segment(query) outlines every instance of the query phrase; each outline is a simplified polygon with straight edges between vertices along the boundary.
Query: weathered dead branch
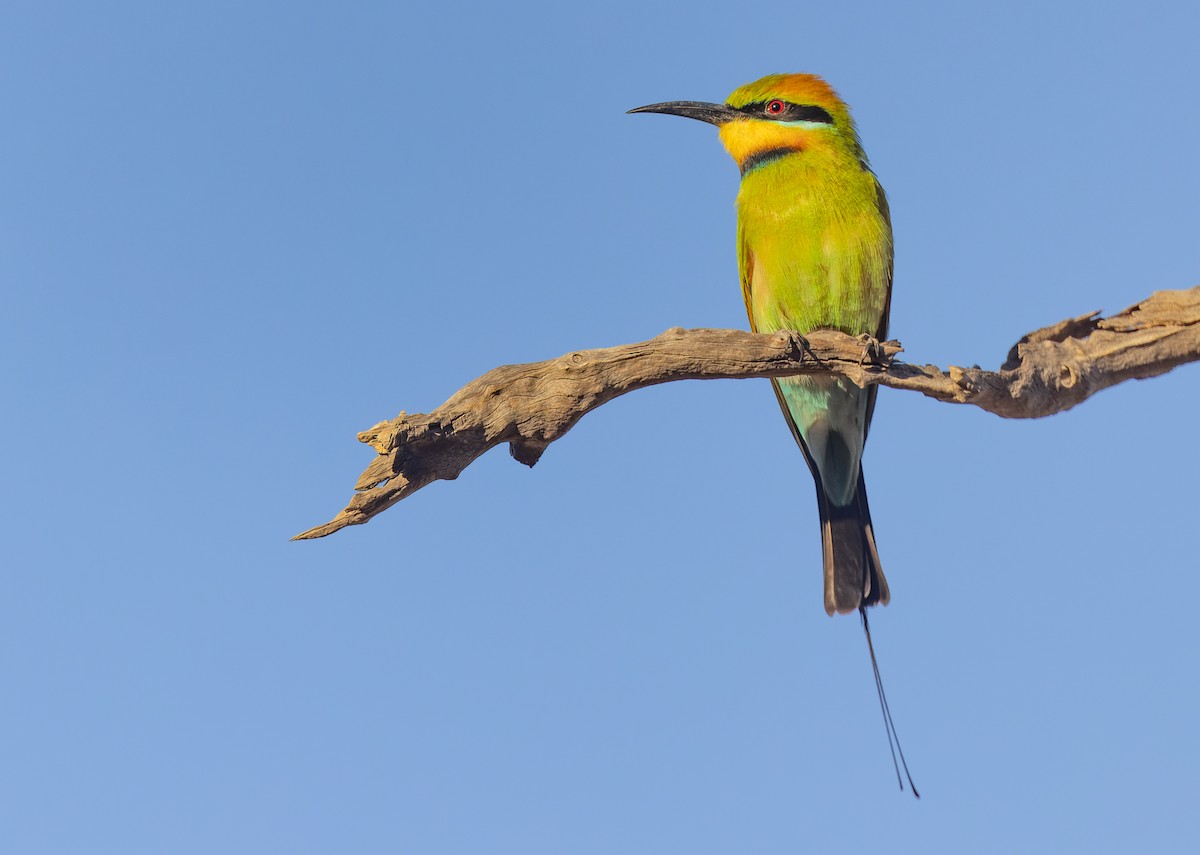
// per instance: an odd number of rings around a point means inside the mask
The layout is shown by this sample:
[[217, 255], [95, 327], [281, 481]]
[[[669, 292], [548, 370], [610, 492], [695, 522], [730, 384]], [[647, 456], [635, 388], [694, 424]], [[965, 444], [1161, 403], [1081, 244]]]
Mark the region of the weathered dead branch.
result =
[[294, 539], [313, 539], [366, 521], [435, 480], [452, 480], [479, 456], [500, 443], [509, 443], [513, 457], [532, 467], [550, 443], [564, 435], [584, 414], [625, 393], [651, 385], [685, 379], [743, 379], [808, 374], [838, 374], [864, 386], [872, 383], [916, 391], [941, 401], [972, 404], [1006, 418], [1037, 418], [1067, 410], [1099, 391], [1126, 380], [1154, 377], [1200, 357], [1200, 286], [1187, 290], [1157, 292], [1146, 300], [1106, 319], [1092, 312], [1028, 334], [1013, 347], [999, 371], [951, 366], [948, 370], [893, 361], [902, 349], [897, 341], [880, 343], [831, 331], [764, 334], [718, 329], [671, 329], [648, 341], [602, 349], [577, 351], [549, 361], [497, 367], [470, 383], [430, 414], [400, 415], [359, 434], [359, 440], [373, 446], [378, 454], [358, 480], [351, 503], [331, 521], [298, 534]]

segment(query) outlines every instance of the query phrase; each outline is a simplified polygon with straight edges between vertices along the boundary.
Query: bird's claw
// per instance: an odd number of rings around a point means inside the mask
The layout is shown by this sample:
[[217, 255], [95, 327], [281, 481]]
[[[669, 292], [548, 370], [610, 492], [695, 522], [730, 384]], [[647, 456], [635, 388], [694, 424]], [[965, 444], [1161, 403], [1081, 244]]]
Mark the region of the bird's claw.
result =
[[788, 356], [802, 363], [807, 356], [811, 356], [816, 361], [820, 361], [807, 339], [797, 331], [793, 330], [788, 330], [783, 332], [786, 339]]
[[862, 368], [869, 364], [873, 366], [884, 368], [889, 367], [895, 355], [889, 353], [883, 342], [868, 334], [863, 334], [857, 337], [863, 348], [858, 367]]

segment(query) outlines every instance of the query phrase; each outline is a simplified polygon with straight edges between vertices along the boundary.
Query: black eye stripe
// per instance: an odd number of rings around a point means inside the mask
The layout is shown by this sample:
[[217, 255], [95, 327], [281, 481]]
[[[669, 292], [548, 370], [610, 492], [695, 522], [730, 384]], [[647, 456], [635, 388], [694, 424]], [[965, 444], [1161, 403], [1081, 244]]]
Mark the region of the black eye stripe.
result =
[[781, 113], [767, 113], [766, 106], [772, 101], [781, 99], [770, 99], [770, 101], [763, 101], [751, 103], [735, 109], [753, 117], [774, 121], [803, 121], [828, 124], [833, 124], [833, 118], [829, 112], [820, 106], [795, 104], [790, 102], [784, 102], [785, 108]]

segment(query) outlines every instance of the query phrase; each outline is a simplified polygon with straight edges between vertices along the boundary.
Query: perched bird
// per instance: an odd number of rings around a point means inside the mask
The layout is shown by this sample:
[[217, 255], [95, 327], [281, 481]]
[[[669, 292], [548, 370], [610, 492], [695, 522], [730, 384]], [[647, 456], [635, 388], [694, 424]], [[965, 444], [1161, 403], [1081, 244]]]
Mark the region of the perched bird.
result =
[[[635, 108], [631, 113], [650, 112], [683, 116], [718, 125], [722, 141], [742, 172], [737, 202], [739, 264], [743, 294], [752, 330], [759, 332], [827, 328], [885, 338], [892, 280], [892, 236], [886, 197], [867, 161], [847, 106], [823, 79], [809, 74], [771, 75], [734, 91], [725, 104], [670, 102]], [[889, 600], [889, 591], [876, 548], [860, 461], [877, 388], [862, 389], [842, 378], [807, 376], [772, 380], [783, 412], [815, 479], [822, 534], [826, 612], [846, 613]]]
[[[893, 271], [892, 231], [886, 195], [870, 168], [847, 105], [822, 78], [809, 74], [774, 74], [736, 89], [723, 104], [681, 101], [640, 106], [629, 113], [662, 113], [695, 119], [718, 126], [720, 138], [742, 173], [738, 197], [738, 253], [742, 292], [753, 331], [828, 329], [886, 338]], [[865, 607], [889, 602], [890, 595], [876, 546], [860, 462], [876, 398], [876, 387], [863, 389], [843, 378], [807, 376], [772, 380], [782, 411], [815, 479], [822, 537], [825, 609], [829, 614], [859, 611], [870, 643]], [[876, 666], [876, 678], [890, 741], [893, 731]]]

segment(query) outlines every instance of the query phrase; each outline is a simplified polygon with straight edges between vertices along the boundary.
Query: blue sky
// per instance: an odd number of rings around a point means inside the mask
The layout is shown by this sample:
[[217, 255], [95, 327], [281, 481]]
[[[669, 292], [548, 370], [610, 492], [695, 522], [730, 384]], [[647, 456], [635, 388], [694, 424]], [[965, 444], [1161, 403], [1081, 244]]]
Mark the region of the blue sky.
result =
[[765, 381], [678, 383], [632, 394], [588, 416], [531, 471], [492, 451], [454, 483], [433, 485], [371, 523], [310, 544], [287, 539], [337, 512], [369, 455], [354, 434], [401, 409], [426, 412], [489, 367], [648, 338], [671, 326], [744, 326], [733, 244], [737, 172], [709, 127], [624, 110], [664, 99], [722, 100], [734, 87], [777, 70], [823, 73], [854, 107], [866, 147], [891, 199], [898, 253], [892, 329], [912, 361], [995, 366], [1025, 331], [1093, 309], [1118, 310], [1156, 290], [1200, 284], [1196, 12], [1185, 4], [663, 4], [554, 4], [10, 3], [1, 35], [0, 352], [4, 365], [0, 510], [6, 547], [0, 599], [0, 822], [8, 851], [27, 853], [569, 853], [1167, 851], [1185, 847], [1198, 792], [1200, 670], [1190, 612], [1200, 593], [1195, 545], [1199, 369], [1113, 389], [1059, 417], [1021, 424], [884, 389], [865, 460], [880, 548], [894, 597], [871, 621], [893, 709], [922, 801], [897, 792], [858, 621], [824, 616], [813, 486]]

